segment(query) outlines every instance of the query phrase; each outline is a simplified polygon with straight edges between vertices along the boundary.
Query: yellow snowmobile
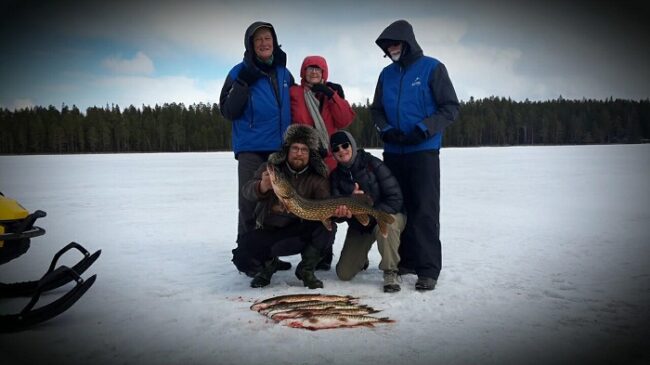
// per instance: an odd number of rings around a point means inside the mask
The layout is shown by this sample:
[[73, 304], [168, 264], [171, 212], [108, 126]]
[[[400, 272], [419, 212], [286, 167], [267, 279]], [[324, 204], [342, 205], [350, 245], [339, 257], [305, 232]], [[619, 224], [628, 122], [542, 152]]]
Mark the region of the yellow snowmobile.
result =
[[[25, 297], [31, 297], [30, 301], [19, 313], [6, 315], [0, 314], [0, 333], [18, 331], [56, 316], [68, 309], [92, 286], [96, 278], [96, 274], [85, 280], [79, 276], [101, 255], [101, 249], [91, 255], [85, 248], [75, 242], [71, 242], [59, 251], [54, 257], [46, 273], [38, 280], [15, 283], [0, 283], [0, 298]], [[45, 212], [38, 210], [31, 214], [17, 202], [6, 197], [0, 191], [0, 266], [26, 253], [30, 246], [30, 239], [45, 234], [45, 229], [34, 225], [36, 220], [46, 216]], [[74, 280], [76, 283], [75, 287], [58, 299], [44, 306], [34, 308], [43, 293], [62, 286]], [[65, 253], [72, 249], [76, 249], [83, 254], [83, 258], [71, 268], [64, 265], [57, 267], [57, 261]]]

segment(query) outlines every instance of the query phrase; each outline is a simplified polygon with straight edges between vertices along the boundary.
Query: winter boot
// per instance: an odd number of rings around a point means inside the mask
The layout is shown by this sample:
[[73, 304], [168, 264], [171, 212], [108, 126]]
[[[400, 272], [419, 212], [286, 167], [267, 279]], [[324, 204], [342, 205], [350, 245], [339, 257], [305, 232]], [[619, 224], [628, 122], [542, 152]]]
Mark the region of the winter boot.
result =
[[415, 287], [416, 290], [421, 291], [434, 290], [435, 286], [436, 286], [437, 280], [427, 277], [419, 276], [416, 282]]
[[387, 270], [383, 272], [384, 283], [383, 288], [384, 292], [389, 293], [397, 292], [401, 290], [398, 280], [398, 275], [397, 271]]
[[295, 274], [298, 279], [302, 280], [304, 285], [310, 289], [323, 288], [323, 283], [314, 275], [315, 268], [322, 258], [319, 251], [309, 244], [303, 251], [301, 255], [302, 259], [300, 263], [297, 266]]
[[277, 271], [278, 261], [277, 257], [274, 258], [264, 263], [262, 270], [255, 275], [250, 284], [251, 287], [255, 288], [259, 288], [264, 287], [269, 285], [272, 275]]

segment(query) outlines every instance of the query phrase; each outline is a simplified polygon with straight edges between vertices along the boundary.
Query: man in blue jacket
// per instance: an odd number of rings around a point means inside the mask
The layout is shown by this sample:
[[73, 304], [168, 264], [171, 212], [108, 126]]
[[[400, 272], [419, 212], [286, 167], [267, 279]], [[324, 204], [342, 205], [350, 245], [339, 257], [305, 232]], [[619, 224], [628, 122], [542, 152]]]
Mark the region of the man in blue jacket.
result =
[[415, 38], [412, 26], [406, 20], [398, 20], [387, 27], [375, 42], [393, 62], [380, 73], [371, 109], [372, 119], [384, 143], [384, 161], [397, 179], [402, 190], [407, 219], [406, 227], [402, 233], [399, 250], [400, 258], [400, 273], [414, 273], [419, 277], [414, 287], [418, 290], [434, 290], [442, 266], [441, 245], [439, 237], [440, 186], [439, 155], [443, 130], [458, 117], [459, 103], [445, 66], [438, 60], [424, 55]]
[[[255, 22], [247, 28], [244, 38], [245, 51], [243, 61], [231, 69], [224, 83], [220, 96], [220, 109], [224, 117], [232, 122], [232, 147], [238, 163], [238, 174], [239, 208], [237, 241], [245, 233], [255, 229], [254, 203], [245, 199], [242, 194], [242, 186], [253, 177], [254, 172], [265, 161], [271, 153], [279, 150], [283, 142], [283, 136], [291, 121], [289, 88], [295, 81], [286, 66], [286, 53], [280, 49], [274, 27], [268, 22]], [[244, 257], [236, 267], [250, 276], [254, 276], [259, 269], [259, 264], [248, 263]], [[282, 262], [279, 269], [286, 270], [290, 269], [290, 264]]]

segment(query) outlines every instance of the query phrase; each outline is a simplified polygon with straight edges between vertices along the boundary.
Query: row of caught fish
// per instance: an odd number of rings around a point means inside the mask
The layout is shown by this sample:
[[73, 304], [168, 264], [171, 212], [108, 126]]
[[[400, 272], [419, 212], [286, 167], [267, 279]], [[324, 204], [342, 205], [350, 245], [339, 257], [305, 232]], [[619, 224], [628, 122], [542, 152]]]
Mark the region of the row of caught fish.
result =
[[303, 328], [311, 330], [334, 328], [364, 326], [374, 327], [373, 323], [391, 323], [395, 321], [385, 318], [379, 318], [368, 315], [379, 311], [365, 305], [358, 304], [358, 298], [349, 296], [317, 294], [296, 294], [273, 297], [253, 304], [250, 308], [285, 326], [296, 328]]

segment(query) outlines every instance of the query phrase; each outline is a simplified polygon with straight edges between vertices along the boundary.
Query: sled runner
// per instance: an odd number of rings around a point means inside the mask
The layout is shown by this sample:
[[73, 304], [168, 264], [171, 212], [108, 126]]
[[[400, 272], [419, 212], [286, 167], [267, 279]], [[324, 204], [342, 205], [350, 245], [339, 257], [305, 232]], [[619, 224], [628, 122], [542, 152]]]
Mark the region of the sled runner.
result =
[[[48, 269], [40, 279], [29, 281], [13, 283], [0, 283], [0, 298], [32, 297], [19, 313], [11, 314], [0, 314], [0, 333], [19, 331], [52, 318], [62, 313], [72, 306], [94, 283], [96, 279], [96, 274], [85, 280], [80, 275], [86, 271], [97, 259], [101, 253], [101, 249], [91, 254], [82, 246], [75, 242], [71, 242], [55, 254]], [[17, 202], [6, 197], [0, 192], [0, 266], [26, 253], [30, 246], [30, 239], [44, 234], [45, 230], [34, 225], [37, 219], [47, 216], [45, 212], [38, 210], [31, 214]], [[74, 281], [76, 285], [61, 297], [45, 305], [36, 306], [43, 294], [67, 284]], [[83, 256], [72, 268], [63, 265], [57, 266], [59, 258], [72, 249], [78, 250]]]

